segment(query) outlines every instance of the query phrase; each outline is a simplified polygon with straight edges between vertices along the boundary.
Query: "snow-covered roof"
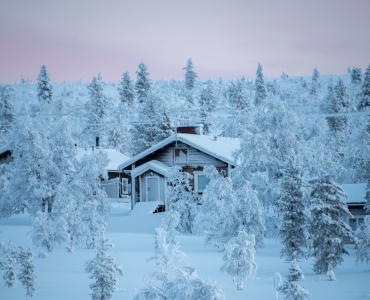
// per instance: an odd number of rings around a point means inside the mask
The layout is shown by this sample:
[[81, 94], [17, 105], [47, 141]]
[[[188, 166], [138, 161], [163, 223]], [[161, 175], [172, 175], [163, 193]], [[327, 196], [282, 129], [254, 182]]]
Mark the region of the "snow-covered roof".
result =
[[152, 170], [164, 176], [168, 176], [167, 175], [169, 168], [170, 167], [156, 160], [152, 160], [132, 170], [131, 175], [134, 178], [150, 170]]
[[236, 162], [234, 158], [233, 153], [240, 147], [240, 143], [239, 139], [222, 137], [217, 137], [216, 141], [213, 136], [190, 134], [176, 134], [154, 145], [146, 150], [135, 156], [121, 163], [117, 168], [122, 169], [152, 153], [168, 144], [169, 144], [177, 140], [195, 148], [216, 158], [220, 160], [235, 166]]
[[366, 188], [367, 184], [365, 183], [362, 183], [358, 184], [342, 184], [341, 186], [344, 191], [348, 195], [348, 199], [346, 199], [346, 203], [362, 203], [366, 202], [364, 196], [365, 198], [366, 192]]
[[[131, 158], [114, 149], [96, 149], [96, 147], [94, 151], [101, 151], [107, 154], [109, 161], [106, 170], [113, 171], [119, 170], [118, 167], [120, 164], [130, 159]], [[77, 148], [78, 152], [77, 157], [79, 159], [83, 157], [85, 155], [91, 155], [93, 150], [90, 148], [82, 149], [84, 148]]]

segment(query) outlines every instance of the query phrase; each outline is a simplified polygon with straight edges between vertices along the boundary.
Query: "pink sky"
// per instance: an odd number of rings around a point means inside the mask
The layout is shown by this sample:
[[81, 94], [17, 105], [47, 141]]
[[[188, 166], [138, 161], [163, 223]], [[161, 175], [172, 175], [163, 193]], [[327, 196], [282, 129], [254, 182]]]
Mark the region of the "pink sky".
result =
[[1, 0], [0, 5], [0, 82], [13, 83], [22, 77], [31, 79], [35, 82], [42, 64], [46, 65], [52, 81], [78, 81], [88, 82], [101, 71], [105, 81], [119, 81], [123, 72], [128, 70], [133, 78], [141, 59], [146, 63], [151, 79], [182, 79], [187, 58], [191, 57], [200, 78], [227, 78], [254, 77], [258, 62], [262, 64], [265, 77], [279, 77], [283, 71], [292, 76], [309, 76], [316, 66], [321, 74], [344, 74], [348, 66], [360, 67], [364, 71], [370, 63], [370, 0], [364, 0], [235, 0], [137, 0], [133, 1], [119, 0], [98, 1], [94, 0]]

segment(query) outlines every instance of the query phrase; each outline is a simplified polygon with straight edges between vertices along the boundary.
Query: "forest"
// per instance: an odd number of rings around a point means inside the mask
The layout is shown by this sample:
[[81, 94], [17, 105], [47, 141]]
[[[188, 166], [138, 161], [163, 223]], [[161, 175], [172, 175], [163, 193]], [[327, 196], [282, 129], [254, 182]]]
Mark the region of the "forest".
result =
[[[100, 185], [101, 179], [107, 178], [106, 166], [109, 158], [98, 151], [92, 156], [77, 157], [77, 148], [92, 148], [98, 139], [100, 148], [116, 149], [131, 158], [175, 133], [178, 125], [203, 124], [204, 134], [239, 139], [241, 148], [235, 152], [236, 167], [228, 178], [210, 166], [205, 169], [210, 182], [202, 195], [194, 194], [189, 187], [189, 176], [172, 168], [168, 190], [170, 206], [160, 227], [154, 229], [156, 270], [147, 275], [147, 284], [137, 292], [134, 299], [226, 299], [219, 285], [199, 277], [190, 265], [180, 269], [175, 266], [184, 256], [176, 241], [178, 234], [191, 234], [196, 226], [205, 243], [223, 254], [221, 271], [235, 278], [237, 289], [243, 291], [245, 280], [256, 278], [257, 266], [254, 257], [265, 246], [266, 234], [276, 237], [282, 245], [279, 255], [291, 266], [284, 282], [276, 273], [276, 293], [281, 292], [286, 299], [305, 299], [310, 293], [299, 283], [304, 277], [299, 265], [302, 260], [313, 258], [313, 273], [327, 275], [330, 281], [336, 280], [334, 271], [343, 261], [347, 243], [355, 244], [356, 262], [367, 264], [370, 260], [370, 215], [354, 232], [346, 221], [351, 215], [346, 204], [347, 196], [340, 185], [368, 183], [364, 209], [370, 212], [370, 64], [363, 74], [361, 68], [351, 67], [342, 75], [321, 75], [316, 67], [310, 77], [292, 77], [283, 72], [280, 78], [264, 78], [262, 64], [257, 65], [255, 78], [219, 79], [200, 79], [191, 59], [183, 67], [184, 80], [151, 80], [148, 66], [141, 62], [135, 75], [124, 72], [120, 82], [105, 82], [101, 72], [89, 82], [54, 82], [45, 65], [41, 66], [37, 83], [24, 78], [12, 85], [0, 84], [0, 151], [11, 150], [11, 161], [0, 162], [0, 220], [27, 213], [33, 220], [30, 237], [34, 246], [45, 250], [39, 254], [45, 257], [57, 247], [63, 246], [71, 253], [81, 245], [96, 252], [96, 256], [86, 262], [85, 269], [94, 281], [90, 286], [92, 299], [110, 299], [117, 286], [116, 274], [123, 275], [122, 268], [108, 252], [112, 246], [105, 234], [112, 207]], [[18, 278], [26, 290], [28, 300], [34, 296], [36, 278], [31, 249], [4, 239], [0, 242], [0, 266], [6, 286], [13, 287]]]

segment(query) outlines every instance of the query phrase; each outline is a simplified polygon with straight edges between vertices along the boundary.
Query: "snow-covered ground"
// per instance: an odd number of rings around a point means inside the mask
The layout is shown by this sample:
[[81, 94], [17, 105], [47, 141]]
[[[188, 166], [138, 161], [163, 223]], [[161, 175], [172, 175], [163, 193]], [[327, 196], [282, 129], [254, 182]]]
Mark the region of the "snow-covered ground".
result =
[[[15, 244], [19, 246], [31, 246], [35, 257], [37, 280], [37, 290], [34, 300], [41, 300], [90, 299], [90, 292], [89, 285], [92, 281], [84, 270], [84, 263], [95, 255], [94, 251], [83, 246], [77, 247], [74, 253], [70, 253], [62, 246], [55, 248], [48, 258], [44, 259], [38, 257], [38, 253], [43, 250], [32, 246], [30, 237], [28, 233], [31, 229], [32, 219], [26, 215], [18, 215], [6, 220], [0, 220], [0, 240], [4, 238], [10, 239]], [[165, 213], [129, 216], [130, 203], [113, 203], [113, 208], [106, 234], [115, 246], [111, 251], [116, 261], [121, 264], [124, 270], [124, 276], [118, 277], [120, 290], [114, 293], [113, 299], [132, 299], [143, 285], [143, 278], [145, 274], [152, 270], [152, 264], [146, 260], [153, 255], [154, 247], [154, 228], [159, 226]], [[209, 278], [221, 285], [227, 299], [275, 299], [275, 292], [273, 284], [273, 274], [278, 271], [283, 276], [287, 274], [289, 265], [281, 259], [279, 254], [281, 246], [279, 242], [270, 237], [265, 240], [265, 248], [257, 251], [256, 260], [258, 267], [256, 280], [246, 282], [244, 291], [238, 291], [231, 277], [219, 271], [223, 254], [211, 247], [204, 247], [202, 236], [195, 235], [182, 235], [177, 237], [181, 250], [187, 254], [187, 259], [184, 264], [188, 263], [196, 268], [198, 275], [203, 279]], [[326, 276], [314, 274], [312, 268], [313, 260], [303, 260], [299, 264], [306, 278], [301, 283], [311, 294], [311, 299], [334, 299], [338, 300], [361, 299], [370, 299], [370, 265], [355, 264], [354, 245], [347, 245], [350, 256], [345, 255], [343, 264], [335, 269], [337, 281], [328, 281]], [[16, 288], [8, 288], [0, 283], [0, 299], [9, 300], [26, 299], [24, 289], [19, 281]], [[282, 295], [278, 297], [283, 300]]]

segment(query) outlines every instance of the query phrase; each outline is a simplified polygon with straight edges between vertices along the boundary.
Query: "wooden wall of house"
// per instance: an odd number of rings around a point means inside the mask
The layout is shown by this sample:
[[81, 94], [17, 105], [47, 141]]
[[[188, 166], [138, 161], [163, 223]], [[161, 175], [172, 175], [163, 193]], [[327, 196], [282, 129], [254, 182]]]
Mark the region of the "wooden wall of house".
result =
[[[165, 192], [166, 184], [164, 176], [161, 175], [153, 171], [147, 171], [140, 176], [140, 201], [142, 202], [146, 202], [147, 200], [147, 177], [155, 177], [159, 179], [159, 200], [164, 202], [165, 200]], [[154, 173], [151, 176], [150, 173]]]
[[[153, 160], [157, 160], [169, 166], [179, 165], [180, 166], [191, 166], [196, 167], [200, 166], [213, 165], [217, 167], [227, 167], [226, 163], [214, 157], [181, 142], [177, 142], [177, 147], [175, 141], [174, 143], [169, 144], [147, 156], [141, 159], [136, 162], [136, 167], [137, 167], [149, 161]], [[175, 163], [175, 149], [187, 149], [187, 163]]]

